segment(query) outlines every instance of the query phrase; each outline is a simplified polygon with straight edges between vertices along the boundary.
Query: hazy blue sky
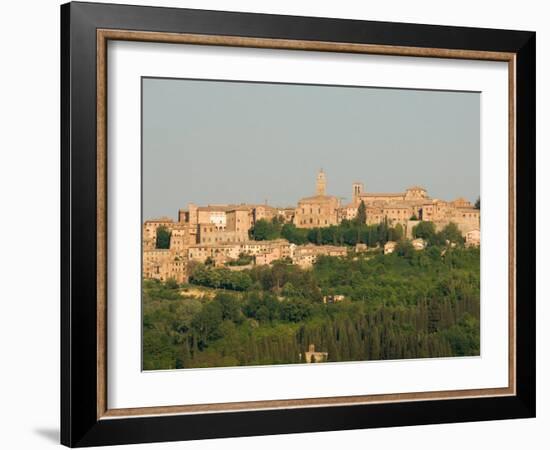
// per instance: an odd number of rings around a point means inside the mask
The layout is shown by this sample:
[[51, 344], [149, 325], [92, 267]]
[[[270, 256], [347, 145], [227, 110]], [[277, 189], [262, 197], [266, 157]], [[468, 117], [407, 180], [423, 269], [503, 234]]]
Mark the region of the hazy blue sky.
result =
[[369, 192], [401, 192], [410, 185], [420, 184], [426, 188], [430, 196], [447, 200], [463, 196], [474, 202], [480, 190], [480, 106], [478, 93], [367, 88], [162, 79], [145, 78], [143, 84], [143, 218], [167, 215], [176, 218], [178, 209], [186, 207], [189, 201], [199, 204], [230, 203], [268, 203], [275, 206], [295, 206], [298, 198], [315, 194], [315, 177], [321, 167], [327, 173], [327, 193], [343, 197], [347, 203], [351, 198], [352, 182], [362, 181]]

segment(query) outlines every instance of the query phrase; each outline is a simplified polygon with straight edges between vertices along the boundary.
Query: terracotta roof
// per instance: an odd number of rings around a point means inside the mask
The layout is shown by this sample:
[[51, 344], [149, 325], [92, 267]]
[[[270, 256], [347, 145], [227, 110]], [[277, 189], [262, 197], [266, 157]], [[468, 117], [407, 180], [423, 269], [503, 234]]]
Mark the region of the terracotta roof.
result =
[[402, 203], [394, 203], [386, 205], [385, 205], [381, 208], [386, 209], [410, 209], [412, 206], [410, 204]]
[[173, 222], [173, 219], [165, 216], [166, 217], [162, 217], [153, 219], [146, 220], [145, 223], [169, 223]]
[[334, 196], [322, 195], [318, 195], [314, 196], [302, 198], [297, 202], [299, 203], [303, 202], [314, 203], [321, 203], [333, 200], [333, 199], [338, 201], [338, 198]]
[[374, 193], [366, 192], [360, 194], [359, 197], [404, 197], [405, 193]]

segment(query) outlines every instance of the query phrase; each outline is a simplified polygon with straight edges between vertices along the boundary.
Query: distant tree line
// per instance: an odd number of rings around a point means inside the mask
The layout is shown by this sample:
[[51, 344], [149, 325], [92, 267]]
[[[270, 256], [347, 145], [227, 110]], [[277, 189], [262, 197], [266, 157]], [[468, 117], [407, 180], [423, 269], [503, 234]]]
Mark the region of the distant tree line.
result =
[[[275, 218], [270, 221], [263, 219], [258, 220], [250, 232], [250, 237], [255, 240], [271, 240], [283, 238], [292, 243], [300, 245], [311, 243], [319, 245], [344, 245], [353, 246], [361, 242], [371, 247], [380, 246], [389, 241], [399, 241], [405, 238], [405, 231], [402, 225], [398, 223], [394, 226], [389, 226], [387, 219], [378, 224], [366, 225], [361, 218], [350, 220], [344, 220], [338, 225], [307, 229], [298, 227], [291, 223], [282, 223], [279, 219]], [[463, 244], [464, 239], [457, 225], [451, 222], [437, 233], [434, 222], [420, 221], [412, 230], [413, 237], [425, 239], [429, 245], [444, 245], [448, 242]]]
[[364, 243], [370, 246], [383, 245], [389, 240], [400, 240], [404, 235], [404, 229], [400, 223], [394, 227], [390, 227], [387, 221], [373, 225], [369, 225], [353, 220], [344, 220], [338, 225], [306, 229], [297, 227], [291, 223], [282, 223], [278, 220], [274, 219], [270, 221], [263, 219], [259, 219], [250, 232], [250, 237], [255, 240], [271, 240], [283, 238], [294, 244], [301, 245], [309, 243], [320, 245], [355, 245], [359, 243]]

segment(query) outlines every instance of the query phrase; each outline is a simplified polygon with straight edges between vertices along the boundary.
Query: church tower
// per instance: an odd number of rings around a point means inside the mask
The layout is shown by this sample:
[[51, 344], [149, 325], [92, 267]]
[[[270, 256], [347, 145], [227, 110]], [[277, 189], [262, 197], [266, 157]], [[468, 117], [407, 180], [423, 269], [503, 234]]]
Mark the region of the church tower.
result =
[[352, 199], [353, 204], [358, 205], [360, 202], [360, 197], [361, 195], [364, 191], [364, 187], [363, 183], [359, 182], [354, 182], [352, 186], [353, 190]]
[[322, 196], [324, 196], [326, 191], [326, 176], [322, 169], [318, 172], [316, 183], [316, 194]]

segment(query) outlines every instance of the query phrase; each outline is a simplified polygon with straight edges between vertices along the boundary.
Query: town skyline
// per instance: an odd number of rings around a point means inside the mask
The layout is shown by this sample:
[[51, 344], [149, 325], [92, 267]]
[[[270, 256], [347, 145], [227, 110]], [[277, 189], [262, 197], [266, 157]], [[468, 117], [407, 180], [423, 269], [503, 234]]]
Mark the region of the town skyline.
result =
[[173, 214], [191, 202], [199, 204], [248, 203], [283, 207], [293, 205], [300, 198], [313, 194], [310, 181], [321, 167], [329, 176], [327, 192], [349, 202], [352, 196], [351, 183], [357, 181], [364, 183], [367, 192], [404, 191], [407, 187], [420, 184], [435, 198], [452, 199], [463, 196], [473, 203], [480, 194], [480, 169], [479, 94], [472, 92], [427, 91], [357, 87], [289, 85], [262, 83], [151, 79], [143, 81], [143, 219]]
[[[433, 237], [439, 231], [441, 243], [447, 237], [454, 239], [456, 244], [480, 245], [480, 208], [462, 197], [448, 201], [432, 198], [424, 187], [418, 185], [410, 186], [403, 192], [367, 192], [361, 182], [352, 183], [353, 201], [345, 204], [327, 191], [328, 175], [321, 169], [315, 178], [315, 194], [300, 198], [295, 206], [284, 208], [258, 204], [234, 204], [201, 205], [189, 203], [186, 209], [179, 208], [177, 222], [166, 216], [144, 221], [142, 234], [144, 278], [165, 281], [172, 277], [178, 282], [187, 282], [189, 275], [189, 262], [200, 263], [222, 267], [246, 259], [247, 265], [271, 265], [274, 261], [287, 260], [304, 268], [311, 267], [319, 256], [346, 256], [349, 249], [343, 244], [355, 246], [356, 251], [364, 251], [384, 245], [384, 253], [392, 253], [399, 244], [416, 237]], [[419, 250], [425, 249], [424, 239], [413, 239], [410, 244]], [[425, 235], [421, 230], [427, 226], [431, 231]], [[420, 226], [420, 236], [415, 236]]]
[[[266, 205], [277, 208], [293, 208], [300, 198], [316, 194], [311, 185], [309, 191], [299, 194], [295, 199], [285, 203], [271, 201], [269, 197], [264, 197], [262, 201], [257, 201], [253, 198], [231, 199], [201, 202], [190, 200], [163, 213], [149, 216], [143, 215], [143, 220], [148, 220], [163, 217], [169, 217], [174, 220], [178, 220], [178, 211], [186, 208], [190, 203], [200, 206], [239, 205]], [[403, 189], [393, 189], [389, 187], [386, 189], [370, 189], [366, 184], [365, 188], [366, 192], [380, 193], [381, 192], [404, 192], [412, 186], [421, 186], [431, 192], [428, 185], [420, 183], [411, 183], [401, 188]], [[339, 199], [343, 205], [353, 202], [352, 182], [348, 183], [348, 195], [339, 195], [331, 190], [330, 180], [327, 187], [327, 193]], [[471, 197], [458, 193], [455, 195], [447, 198], [442, 196], [432, 195], [433, 198], [445, 201], [450, 201], [463, 198], [469, 201], [473, 204], [480, 198], [480, 194]], [[222, 189], [216, 199], [220, 199], [224, 198]], [[259, 199], [263, 196], [259, 195], [254, 197]], [[324, 168], [320, 168], [320, 170], [327, 172]], [[359, 179], [354, 181], [362, 183]]]

